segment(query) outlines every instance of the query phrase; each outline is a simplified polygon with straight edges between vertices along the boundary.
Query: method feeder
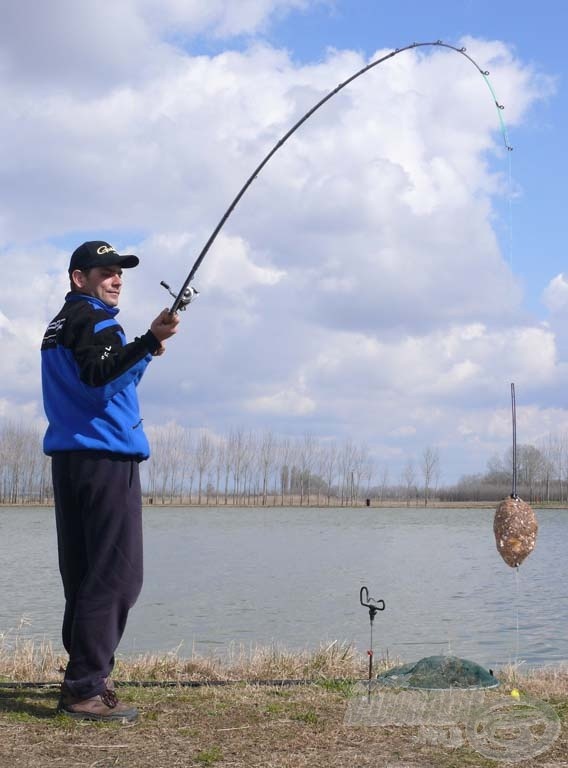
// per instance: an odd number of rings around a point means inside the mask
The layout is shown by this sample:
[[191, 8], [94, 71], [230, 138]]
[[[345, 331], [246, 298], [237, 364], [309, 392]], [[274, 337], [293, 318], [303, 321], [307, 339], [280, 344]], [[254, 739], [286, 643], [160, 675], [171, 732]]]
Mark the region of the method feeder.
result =
[[229, 206], [200, 252], [177, 296], [163, 280], [161, 283], [175, 299], [170, 309], [171, 314], [185, 309], [199, 293], [191, 284], [197, 271], [210, 248], [229, 217], [249, 187], [271, 158], [296, 131], [304, 123], [322, 106], [345, 87], [355, 80], [375, 67], [405, 51], [417, 48], [434, 46], [448, 49], [460, 54], [473, 64], [478, 71], [483, 77], [490, 91], [497, 109], [504, 143], [507, 150], [513, 150], [509, 143], [506, 129], [501, 112], [505, 108], [498, 101], [491, 84], [488, 79], [489, 72], [482, 69], [472, 57], [467, 54], [465, 47], [458, 47], [439, 40], [432, 42], [414, 42], [404, 47], [395, 49], [384, 56], [370, 63], [341, 83], [325, 96], [295, 123], [270, 151], [252, 173]]

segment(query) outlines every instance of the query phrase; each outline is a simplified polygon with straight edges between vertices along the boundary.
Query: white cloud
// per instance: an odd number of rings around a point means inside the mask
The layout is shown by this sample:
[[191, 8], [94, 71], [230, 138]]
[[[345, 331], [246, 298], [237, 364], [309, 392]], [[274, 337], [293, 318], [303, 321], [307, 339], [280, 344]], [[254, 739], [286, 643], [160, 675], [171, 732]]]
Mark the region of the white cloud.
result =
[[558, 360], [565, 364], [568, 360], [568, 282], [564, 274], [560, 273], [550, 280], [542, 295], [542, 300], [544, 304], [548, 309], [550, 313], [547, 326], [554, 335], [556, 340], [557, 352]]
[[268, 266], [260, 266], [254, 262], [247, 244], [240, 238], [220, 235], [218, 245], [218, 252], [215, 259], [205, 262], [200, 277], [201, 283], [205, 289], [213, 286], [230, 294], [236, 294], [239, 299], [247, 301], [247, 293], [257, 285], [272, 286], [280, 282], [285, 275], [284, 271], [275, 269]]
[[[291, 11], [308, 9], [309, 0], [207, 0], [161, 0], [159, 4], [152, 0], [121, 0], [117, 2], [95, 2], [91, 0], [51, 0], [47, 3], [30, 0], [18, 0], [18, 3], [3, 2], [2, 7], [2, 24], [0, 28], [0, 71], [14, 87], [21, 81], [31, 90], [40, 92], [70, 90], [81, 95], [94, 90], [101, 92], [118, 84], [138, 84], [152, 76], [176, 66], [184, 52], [183, 46], [199, 35], [212, 34], [219, 38], [229, 38], [240, 35], [251, 35], [266, 27], [272, 19], [282, 17]], [[330, 0], [317, 0], [324, 5]]]
[[397, 393], [401, 399], [415, 399], [439, 402], [455, 397], [459, 399], [470, 396], [472, 404], [490, 395], [498, 398], [501, 389], [508, 380], [515, 380], [522, 386], [529, 388], [550, 382], [556, 375], [554, 337], [548, 330], [535, 328], [514, 328], [495, 331], [484, 330], [481, 335], [479, 325], [474, 336], [468, 326], [435, 332], [429, 335], [383, 341], [356, 334], [337, 333], [326, 335], [326, 352], [305, 367], [308, 382], [314, 382], [316, 388], [325, 385], [339, 391], [352, 391], [358, 400], [363, 395], [380, 398], [385, 393]]
[[[140, 389], [149, 424], [178, 420], [219, 432], [240, 421], [293, 431], [362, 438], [387, 457], [433, 441], [459, 452], [465, 443], [485, 447], [504, 437], [505, 431], [491, 433], [479, 419], [492, 419], [511, 379], [527, 393], [558, 392], [567, 376], [558, 358], [559, 328], [532, 323], [522, 310], [522, 289], [504, 261], [496, 238], [494, 201], [503, 193], [504, 154], [495, 107], [479, 73], [461, 56], [437, 49], [403, 53], [362, 78], [323, 107], [279, 152], [252, 185], [210, 251], [195, 281], [202, 295], [189, 310], [166, 355], [152, 364]], [[196, 3], [168, 0], [161, 5], [132, 0], [110, 6], [55, 0], [49, 8], [25, 0], [9, 7], [0, 35], [0, 91], [4, 106], [0, 135], [5, 151], [0, 189], [3, 283], [0, 287], [2, 397], [16, 403], [40, 402], [37, 361], [41, 330], [58, 309], [67, 288], [68, 250], [52, 244], [96, 234], [141, 255], [141, 267], [126, 274], [121, 316], [130, 336], [142, 332], [169, 298], [158, 283], [164, 279], [176, 290], [226, 207], [266, 153], [303, 113], [339, 82], [367, 63], [358, 52], [331, 50], [319, 64], [296, 64], [288, 53], [262, 44], [213, 56], [193, 56], [180, 45], [195, 34], [234, 35], [253, 33], [279, 14], [309, 6], [304, 0]], [[544, 83], [502, 43], [470, 40], [467, 49], [491, 70], [511, 126], [522, 121]], [[566, 283], [558, 275], [545, 293], [550, 309], [559, 312], [565, 305]], [[24, 302], [15, 287], [23, 282], [34, 300]], [[24, 33], [31, 44], [23, 56]], [[30, 25], [30, 7], [39, 11]]]
[[309, 397], [294, 389], [290, 389], [277, 392], [273, 394], [257, 398], [246, 402], [246, 407], [252, 411], [257, 411], [270, 414], [276, 414], [290, 416], [302, 416], [311, 413], [315, 410], [316, 406], [315, 402]]
[[551, 312], [560, 312], [568, 309], [568, 282], [564, 274], [562, 273], [555, 276], [549, 283], [543, 293], [543, 300]]
[[414, 437], [417, 431], [415, 426], [409, 425], [403, 425], [395, 429], [391, 430], [390, 435], [393, 437], [407, 438]]
[[280, 17], [292, 10], [304, 10], [310, 5], [309, 0], [241, 0], [237, 3], [230, 0], [208, 0], [207, 4], [199, 0], [162, 0], [158, 13], [152, 0], [146, 0], [138, 3], [143, 13], [155, 24], [160, 24], [167, 28], [173, 28], [178, 31], [182, 30], [187, 34], [193, 34], [209, 32], [220, 38], [253, 33], [265, 27], [269, 20], [275, 15]]
[[39, 413], [37, 400], [28, 401], [20, 403], [16, 403], [10, 398], [0, 398], [0, 419], [8, 423], [25, 424], [37, 426], [42, 431], [45, 427], [45, 419], [41, 413]]

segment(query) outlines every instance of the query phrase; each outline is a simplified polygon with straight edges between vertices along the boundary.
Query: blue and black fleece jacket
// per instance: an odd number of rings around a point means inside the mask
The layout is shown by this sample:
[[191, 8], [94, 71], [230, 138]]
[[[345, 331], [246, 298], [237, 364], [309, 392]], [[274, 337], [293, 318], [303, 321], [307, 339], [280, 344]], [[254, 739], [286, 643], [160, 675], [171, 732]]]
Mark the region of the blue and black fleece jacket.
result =
[[136, 388], [146, 368], [160, 344], [151, 330], [128, 344], [116, 316], [119, 310], [94, 297], [73, 292], [67, 294], [64, 306], [47, 328], [41, 347], [43, 400], [48, 423], [43, 446], [46, 454], [75, 450], [94, 450], [120, 454], [141, 460], [149, 457], [149, 445], [142, 426]]

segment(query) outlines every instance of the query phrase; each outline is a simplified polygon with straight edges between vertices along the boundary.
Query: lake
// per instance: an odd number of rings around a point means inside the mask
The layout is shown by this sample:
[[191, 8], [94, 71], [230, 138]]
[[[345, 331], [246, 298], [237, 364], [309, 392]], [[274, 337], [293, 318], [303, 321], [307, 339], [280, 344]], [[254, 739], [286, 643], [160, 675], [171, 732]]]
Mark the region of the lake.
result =
[[[359, 603], [360, 586], [368, 586], [371, 597], [384, 599], [387, 609], [377, 615], [374, 625], [374, 652], [411, 661], [430, 655], [449, 652], [491, 667], [519, 659], [531, 665], [560, 662], [568, 659], [567, 561], [568, 511], [536, 509], [540, 527], [536, 549], [516, 572], [505, 564], [496, 551], [492, 529], [493, 510], [468, 509], [284, 508], [238, 508], [232, 506], [201, 508], [145, 508], [145, 584], [118, 652], [167, 652], [180, 647], [180, 655], [223, 653], [234, 643], [248, 646], [277, 644], [293, 649], [315, 648], [332, 640], [347, 641], [363, 652], [369, 647], [369, 613]], [[0, 618], [0, 632], [15, 636], [12, 630], [22, 623], [19, 636], [48, 638], [59, 648], [63, 598], [57, 565], [53, 509], [44, 508], [0, 508], [0, 589], [3, 597]]]

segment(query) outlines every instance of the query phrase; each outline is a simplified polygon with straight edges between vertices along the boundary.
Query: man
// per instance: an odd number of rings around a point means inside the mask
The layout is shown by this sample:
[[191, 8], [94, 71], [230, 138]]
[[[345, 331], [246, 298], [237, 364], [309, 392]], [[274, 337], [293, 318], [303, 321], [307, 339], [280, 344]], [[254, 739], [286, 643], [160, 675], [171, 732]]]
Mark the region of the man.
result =
[[42, 380], [44, 407], [49, 424], [44, 439], [44, 452], [51, 456], [60, 570], [66, 599], [62, 635], [69, 656], [58, 711], [77, 719], [133, 721], [138, 710], [118, 701], [110, 675], [114, 664], [114, 654], [123, 633], [129, 610], [136, 601], [142, 585], [142, 512], [139, 463], [150, 455], [140, 416], [136, 388], [152, 357], [164, 353], [164, 342], [177, 331], [179, 317], [163, 309], [145, 334], [128, 344], [116, 318], [122, 283], [122, 269], [136, 267], [140, 261], [133, 255], [120, 255], [105, 241], [87, 241], [72, 253], [69, 267], [70, 287], [63, 308], [49, 325], [42, 343]]

